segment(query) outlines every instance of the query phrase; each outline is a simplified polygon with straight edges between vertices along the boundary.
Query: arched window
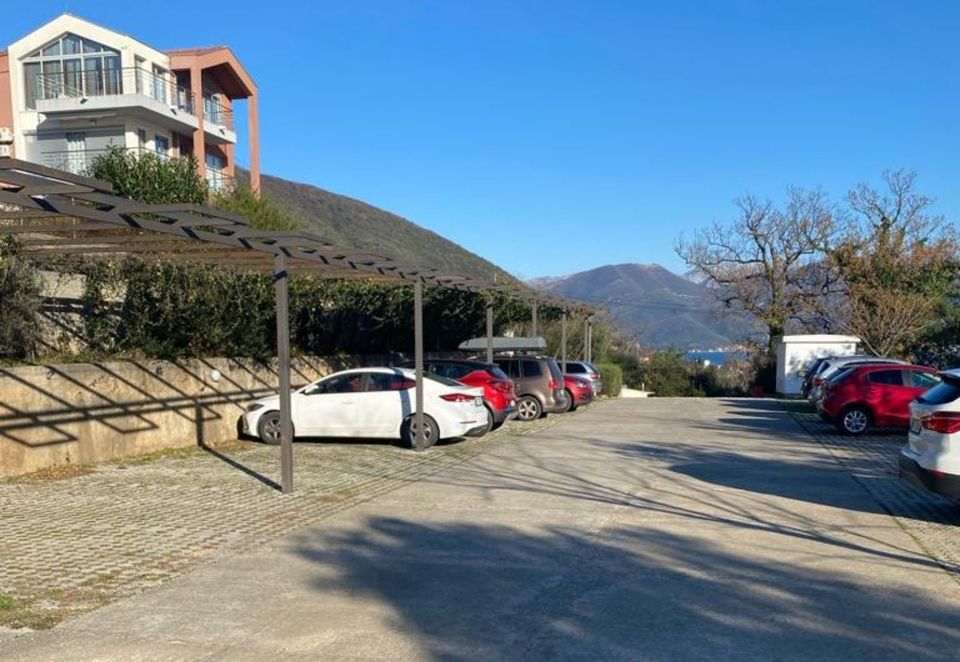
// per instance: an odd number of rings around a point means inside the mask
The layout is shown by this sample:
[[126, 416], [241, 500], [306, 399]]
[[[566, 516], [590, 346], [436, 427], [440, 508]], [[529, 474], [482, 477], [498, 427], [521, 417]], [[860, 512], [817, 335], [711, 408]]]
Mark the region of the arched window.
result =
[[37, 99], [68, 97], [97, 96], [122, 93], [120, 53], [96, 42], [71, 34], [66, 34], [23, 58], [25, 99], [27, 108], [35, 109]]

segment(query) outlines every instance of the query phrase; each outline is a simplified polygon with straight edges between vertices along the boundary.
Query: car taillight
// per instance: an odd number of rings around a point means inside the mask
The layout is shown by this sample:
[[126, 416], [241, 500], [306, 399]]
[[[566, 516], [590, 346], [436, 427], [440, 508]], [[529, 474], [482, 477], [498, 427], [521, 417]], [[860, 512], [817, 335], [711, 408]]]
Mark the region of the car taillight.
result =
[[509, 381], [499, 380], [492, 380], [488, 383], [496, 390], [502, 393], [508, 394], [512, 392], [514, 389], [513, 383]]
[[449, 402], [467, 402], [475, 400], [477, 396], [474, 396], [462, 393], [452, 393], [448, 394], [444, 394], [439, 397]]
[[952, 434], [960, 431], [960, 412], [936, 412], [926, 416], [921, 419], [921, 427], [936, 432], [944, 434]]
[[560, 382], [554, 379], [551, 379], [548, 384], [548, 388], [552, 390], [557, 390], [560, 386]]
[[598, 373], [592, 372], [588, 375], [591, 380], [599, 380], [600, 378], [600, 374]]

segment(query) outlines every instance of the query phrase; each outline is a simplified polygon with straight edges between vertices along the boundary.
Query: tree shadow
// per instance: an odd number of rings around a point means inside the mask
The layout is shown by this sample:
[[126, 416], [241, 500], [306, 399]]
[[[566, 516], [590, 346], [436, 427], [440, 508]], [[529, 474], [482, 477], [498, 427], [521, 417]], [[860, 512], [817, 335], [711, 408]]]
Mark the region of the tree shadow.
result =
[[955, 659], [960, 646], [960, 606], [933, 598], [927, 593], [871, 576], [894, 577], [904, 563], [896, 559], [873, 560], [869, 570], [848, 567], [830, 546], [808, 545], [801, 554], [774, 562], [740, 548], [715, 543], [701, 535], [684, 535], [642, 525], [594, 532], [556, 528], [533, 533], [508, 527], [455, 523], [423, 523], [383, 517], [367, 520], [353, 531], [301, 534], [293, 550], [318, 567], [312, 585], [330, 599], [319, 604], [318, 622], [324, 622], [323, 609], [366, 608], [382, 602], [390, 608], [386, 623], [378, 619], [378, 627], [417, 641], [425, 658], [440, 660], [491, 659], [707, 659], [808, 660]]

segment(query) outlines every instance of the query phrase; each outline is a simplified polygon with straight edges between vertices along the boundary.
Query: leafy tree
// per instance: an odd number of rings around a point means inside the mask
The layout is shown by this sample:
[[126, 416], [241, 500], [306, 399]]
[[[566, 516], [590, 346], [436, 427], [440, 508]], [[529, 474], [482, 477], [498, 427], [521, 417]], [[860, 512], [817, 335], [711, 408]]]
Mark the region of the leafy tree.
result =
[[109, 182], [117, 195], [150, 204], [189, 203], [204, 204], [208, 198], [208, 186], [198, 173], [196, 159], [191, 155], [175, 158], [167, 158], [152, 152], [137, 153], [120, 147], [109, 147], [106, 153], [97, 156], [93, 161], [88, 174], [92, 177]]
[[302, 224], [292, 213], [263, 194], [259, 196], [246, 186], [241, 186], [230, 192], [218, 192], [212, 200], [215, 207], [244, 216], [253, 227], [267, 230], [290, 231], [299, 229]]
[[949, 313], [950, 300], [960, 274], [956, 230], [941, 217], [930, 212], [933, 199], [916, 191], [916, 173], [902, 171], [884, 172], [885, 189], [881, 191], [863, 183], [848, 194], [850, 214], [840, 239], [827, 253], [842, 282], [842, 306], [832, 306], [822, 314], [833, 318], [839, 328], [860, 337], [870, 351], [879, 355], [907, 355], [922, 336]]
[[41, 289], [38, 272], [34, 265], [21, 256], [17, 245], [11, 237], [0, 237], [0, 356], [7, 356], [15, 358], [24, 358], [35, 354], [39, 340], [39, 321], [38, 317], [41, 295]]

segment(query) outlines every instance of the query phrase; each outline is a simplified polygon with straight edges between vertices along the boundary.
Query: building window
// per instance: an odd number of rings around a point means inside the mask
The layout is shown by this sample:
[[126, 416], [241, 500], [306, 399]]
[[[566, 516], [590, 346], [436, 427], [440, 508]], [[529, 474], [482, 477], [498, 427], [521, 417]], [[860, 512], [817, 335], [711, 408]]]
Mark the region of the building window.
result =
[[157, 100], [163, 103], [168, 103], [168, 97], [167, 92], [168, 82], [166, 77], [167, 71], [161, 67], [154, 65], [152, 75], [152, 97]]
[[145, 129], [137, 129], [138, 150], [142, 152], [146, 149], [147, 135]]
[[81, 174], [87, 170], [87, 158], [85, 134], [78, 132], [69, 132], [65, 134], [67, 150], [66, 151], [66, 166], [64, 169], [75, 174]]
[[96, 96], [122, 93], [121, 69], [119, 52], [92, 41], [71, 34], [67, 34], [23, 58], [25, 101], [27, 109], [36, 109], [36, 99], [50, 99], [64, 97]]
[[156, 153], [160, 154], [165, 156], [169, 154], [169, 139], [163, 136], [156, 135], [154, 139], [154, 145]]

